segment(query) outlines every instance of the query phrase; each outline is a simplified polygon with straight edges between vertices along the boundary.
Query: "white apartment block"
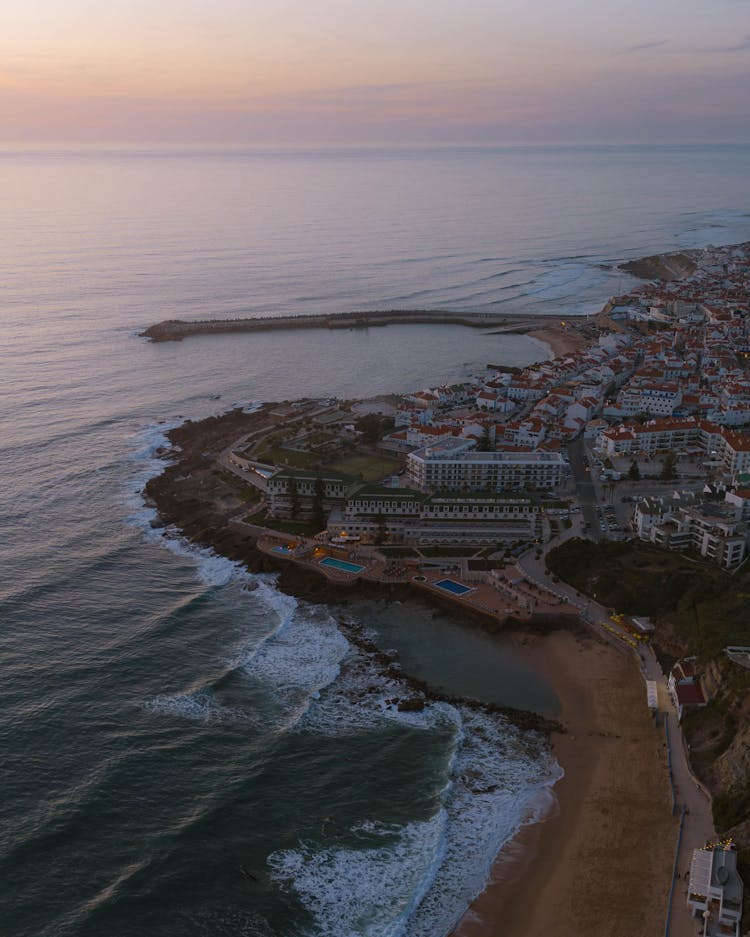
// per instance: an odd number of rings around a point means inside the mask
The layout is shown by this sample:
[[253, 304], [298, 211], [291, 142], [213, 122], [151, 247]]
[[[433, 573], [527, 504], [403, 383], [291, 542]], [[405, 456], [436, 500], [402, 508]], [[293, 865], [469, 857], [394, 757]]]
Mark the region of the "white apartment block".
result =
[[646, 385], [629, 387], [621, 391], [618, 397], [618, 404], [623, 414], [629, 416], [644, 413], [656, 417], [660, 416], [665, 417], [671, 416], [675, 408], [681, 402], [681, 392], [679, 387], [675, 385]]
[[609, 456], [634, 454], [640, 452], [650, 454], [669, 451], [679, 452], [691, 446], [702, 449], [710, 458], [722, 463], [727, 472], [733, 476], [750, 471], [750, 434], [727, 429], [708, 422], [687, 418], [679, 420], [656, 420], [643, 424], [624, 425], [605, 431], [601, 434], [600, 448]]
[[746, 526], [736, 519], [735, 510], [719, 505], [706, 504], [696, 507], [681, 507], [672, 511], [643, 529], [642, 539], [646, 539], [655, 544], [671, 550], [694, 549], [704, 558], [728, 569], [736, 568], [744, 559], [747, 547]]
[[409, 454], [407, 461], [407, 472], [410, 484], [422, 491], [480, 491], [516, 490], [527, 487], [539, 489], [550, 489], [558, 486], [563, 479], [564, 461], [561, 454], [556, 452], [480, 452], [470, 451], [466, 445], [447, 442], [437, 446], [428, 447]]

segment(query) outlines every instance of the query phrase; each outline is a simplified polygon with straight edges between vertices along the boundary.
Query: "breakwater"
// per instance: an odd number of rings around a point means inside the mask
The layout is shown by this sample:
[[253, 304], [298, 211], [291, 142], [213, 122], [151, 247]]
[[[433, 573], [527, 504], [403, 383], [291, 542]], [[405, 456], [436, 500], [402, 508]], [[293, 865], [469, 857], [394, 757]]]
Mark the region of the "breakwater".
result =
[[190, 321], [175, 319], [165, 320], [147, 328], [138, 334], [154, 342], [178, 341], [193, 335], [307, 329], [347, 329], [409, 324], [444, 325], [460, 325], [475, 328], [503, 328], [516, 331], [537, 328], [557, 316], [503, 316], [495, 314], [448, 312], [424, 310], [392, 310], [310, 315], [200, 320]]

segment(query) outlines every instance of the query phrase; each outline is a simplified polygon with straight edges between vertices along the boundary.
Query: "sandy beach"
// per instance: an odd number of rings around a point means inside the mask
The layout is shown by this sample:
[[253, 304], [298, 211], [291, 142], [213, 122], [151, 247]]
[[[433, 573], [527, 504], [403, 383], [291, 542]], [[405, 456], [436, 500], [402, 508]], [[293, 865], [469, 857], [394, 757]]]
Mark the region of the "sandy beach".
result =
[[555, 787], [557, 806], [544, 822], [523, 828], [494, 866], [492, 880], [456, 928], [452, 937], [601, 937], [653, 937], [663, 926], [677, 825], [671, 816], [662, 736], [654, 728], [645, 703], [645, 688], [634, 661], [608, 645], [562, 631], [549, 636], [523, 639], [523, 650], [555, 687], [562, 706], [561, 719], [568, 733], [554, 736], [554, 752], [566, 775]]
[[565, 327], [558, 325], [551, 325], [529, 331], [527, 335], [547, 345], [550, 350], [551, 357], [556, 357], [577, 352], [590, 344], [590, 339], [586, 339], [579, 331], [572, 327]]

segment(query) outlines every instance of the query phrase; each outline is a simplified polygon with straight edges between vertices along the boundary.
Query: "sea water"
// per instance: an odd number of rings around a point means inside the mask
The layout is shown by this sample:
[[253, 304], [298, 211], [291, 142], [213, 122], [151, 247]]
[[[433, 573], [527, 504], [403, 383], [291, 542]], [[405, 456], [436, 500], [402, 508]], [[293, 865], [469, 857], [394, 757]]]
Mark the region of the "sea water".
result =
[[[558, 314], [589, 313], [633, 281], [616, 270], [619, 262], [652, 252], [750, 239], [748, 147], [635, 147], [505, 150], [2, 152], [0, 419], [0, 602], [2, 789], [0, 804], [0, 917], [3, 933], [33, 937], [190, 935], [444, 935], [485, 881], [493, 856], [518, 826], [546, 811], [558, 769], [541, 738], [466, 707], [432, 703], [419, 713], [400, 713], [388, 701], [409, 691], [350, 643], [337, 611], [284, 596], [272, 575], [256, 577], [158, 527], [141, 494], [145, 481], [159, 471], [168, 428], [237, 405], [315, 395], [361, 397], [468, 377], [488, 363], [526, 364], [544, 355], [544, 348], [523, 336], [495, 336], [451, 326], [196, 337], [177, 344], [149, 345], [136, 332], [159, 319], [393, 308], [423, 308]], [[434, 616], [420, 606], [362, 602], [346, 614], [385, 648], [396, 648], [403, 668], [451, 692], [553, 713], [554, 693], [511, 652], [447, 615]]]

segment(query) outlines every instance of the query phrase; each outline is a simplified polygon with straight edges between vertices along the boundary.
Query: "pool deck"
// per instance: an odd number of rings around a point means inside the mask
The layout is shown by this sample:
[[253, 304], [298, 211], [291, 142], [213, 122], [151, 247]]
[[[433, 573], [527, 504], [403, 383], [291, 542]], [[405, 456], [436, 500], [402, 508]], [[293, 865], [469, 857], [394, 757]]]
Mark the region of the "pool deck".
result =
[[[266, 531], [257, 541], [258, 549], [266, 555], [314, 572], [336, 585], [351, 586], [359, 582], [387, 585], [404, 585], [417, 591], [439, 597], [455, 606], [489, 617], [501, 622], [510, 618], [528, 620], [536, 616], [578, 615], [579, 610], [563, 597], [556, 595], [529, 581], [520, 567], [514, 564], [494, 571], [491, 578], [487, 573], [469, 572], [467, 561], [448, 562], [441, 566], [418, 559], [394, 560], [383, 557], [374, 546], [361, 545], [351, 548], [334, 547], [324, 542]], [[362, 570], [355, 572], [320, 563], [326, 556], [362, 566]], [[460, 596], [436, 584], [445, 579], [457, 582], [470, 590]], [[288, 553], [276, 549], [280, 544], [290, 548]]]

